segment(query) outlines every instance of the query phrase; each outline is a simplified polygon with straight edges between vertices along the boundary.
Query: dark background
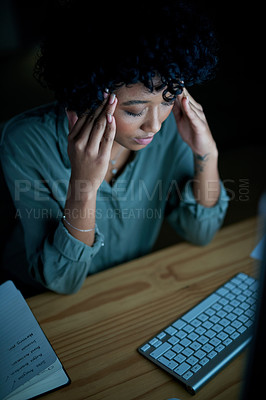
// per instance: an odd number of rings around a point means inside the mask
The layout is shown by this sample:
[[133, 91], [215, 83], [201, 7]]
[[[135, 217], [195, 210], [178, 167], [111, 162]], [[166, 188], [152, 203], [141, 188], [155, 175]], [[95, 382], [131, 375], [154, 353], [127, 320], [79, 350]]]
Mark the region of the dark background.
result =
[[[265, 154], [262, 93], [263, 79], [261, 64], [264, 56], [261, 49], [260, 28], [259, 20], [264, 11], [258, 2], [252, 2], [206, 1], [202, 1], [198, 3], [209, 15], [213, 23], [220, 45], [219, 56], [220, 60], [216, 78], [206, 84], [190, 89], [191, 94], [202, 104], [219, 151], [219, 166], [221, 177], [230, 197], [229, 208], [224, 225], [256, 215], [259, 198], [265, 187]], [[48, 1], [18, 0], [0, 0], [0, 89], [1, 97], [0, 112], [0, 131], [5, 121], [14, 115], [27, 109], [53, 100], [53, 94], [39, 85], [32, 76], [45, 8]], [[164, 225], [157, 247], [162, 247], [176, 241], [176, 237], [168, 226]], [[2, 198], [0, 206], [3, 210], [6, 204]], [[134, 6], [134, 0], [131, 0], [129, 7]], [[89, 10], [86, 9], [89, 21]]]

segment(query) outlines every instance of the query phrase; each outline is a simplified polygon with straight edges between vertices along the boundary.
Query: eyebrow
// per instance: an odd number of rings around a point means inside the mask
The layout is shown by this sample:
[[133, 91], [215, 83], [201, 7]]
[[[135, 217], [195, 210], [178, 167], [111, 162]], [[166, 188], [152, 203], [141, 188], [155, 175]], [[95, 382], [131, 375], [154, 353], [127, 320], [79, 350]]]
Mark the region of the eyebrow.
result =
[[121, 104], [125, 106], [126, 106], [138, 104], [143, 104], [150, 103], [150, 101], [138, 100], [129, 100], [131, 101], [127, 101]]

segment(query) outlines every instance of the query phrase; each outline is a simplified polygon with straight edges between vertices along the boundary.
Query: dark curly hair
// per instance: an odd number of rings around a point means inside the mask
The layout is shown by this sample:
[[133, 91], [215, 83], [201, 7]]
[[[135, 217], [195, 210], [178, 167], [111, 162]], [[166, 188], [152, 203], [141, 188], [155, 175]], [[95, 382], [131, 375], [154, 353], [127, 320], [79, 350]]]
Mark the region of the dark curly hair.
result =
[[[34, 74], [38, 81], [52, 89], [58, 101], [68, 108], [80, 114], [87, 109], [94, 111], [103, 100], [103, 90], [108, 87], [111, 92], [122, 85], [128, 85], [141, 82], [150, 90], [163, 90], [163, 98], [168, 102], [182, 92], [183, 87], [201, 83], [213, 77], [217, 62], [217, 42], [209, 21], [195, 6], [183, 1], [167, 0], [156, 2], [148, 0], [135, 0], [131, 3], [121, 2], [101, 2], [96, 0], [94, 5], [88, 7], [88, 1], [72, 0], [59, 3], [50, 7], [46, 22], [46, 30], [40, 49], [41, 53], [35, 67]], [[154, 87], [155, 76], [160, 78], [160, 85]]]

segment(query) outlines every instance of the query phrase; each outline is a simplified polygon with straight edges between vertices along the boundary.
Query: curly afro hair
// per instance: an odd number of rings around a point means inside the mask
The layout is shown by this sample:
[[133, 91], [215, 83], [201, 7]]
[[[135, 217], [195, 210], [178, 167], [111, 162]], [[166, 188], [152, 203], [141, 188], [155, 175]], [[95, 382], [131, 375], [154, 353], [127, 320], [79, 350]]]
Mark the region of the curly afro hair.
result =
[[[183, 1], [173, 0], [165, 0], [158, 2], [147, 0], [136, 0], [130, 3], [96, 1], [88, 7], [88, 1], [72, 0], [59, 3], [50, 7], [47, 14], [46, 27], [40, 49], [40, 56], [35, 66], [34, 75], [40, 83], [47, 86], [54, 91], [57, 100], [69, 109], [76, 111], [78, 115], [89, 109], [92, 113], [103, 100], [103, 92], [106, 87], [112, 92], [121, 86], [142, 82], [150, 91], [163, 90], [163, 98], [168, 102], [182, 92], [183, 87], [201, 83], [213, 77], [217, 63], [217, 42], [209, 21], [195, 6]], [[155, 76], [160, 78], [160, 85], [154, 86]]]

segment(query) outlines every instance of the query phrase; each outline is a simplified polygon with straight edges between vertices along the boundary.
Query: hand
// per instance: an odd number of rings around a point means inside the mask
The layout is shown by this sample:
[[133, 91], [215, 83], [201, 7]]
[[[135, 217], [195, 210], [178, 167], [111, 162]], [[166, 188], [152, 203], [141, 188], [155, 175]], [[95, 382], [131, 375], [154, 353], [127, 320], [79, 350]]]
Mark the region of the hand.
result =
[[181, 95], [177, 96], [173, 109], [173, 111], [180, 134], [182, 138], [191, 148], [194, 154], [204, 157], [208, 154], [215, 154], [216, 156], [217, 150], [216, 145], [208, 125], [202, 106], [193, 99], [193, 98], [185, 88], [184, 91]]
[[93, 116], [88, 117], [85, 112], [79, 119], [74, 111], [67, 111], [67, 114], [69, 122], [68, 153], [71, 165], [71, 177], [70, 182], [73, 190], [73, 183], [75, 192], [79, 197], [82, 191], [82, 198], [87, 198], [91, 193], [95, 194], [105, 177], [108, 167], [110, 159], [111, 151], [116, 131], [116, 126], [115, 119], [113, 115], [117, 104], [117, 99], [113, 93], [105, 99], [103, 103], [96, 111]]

